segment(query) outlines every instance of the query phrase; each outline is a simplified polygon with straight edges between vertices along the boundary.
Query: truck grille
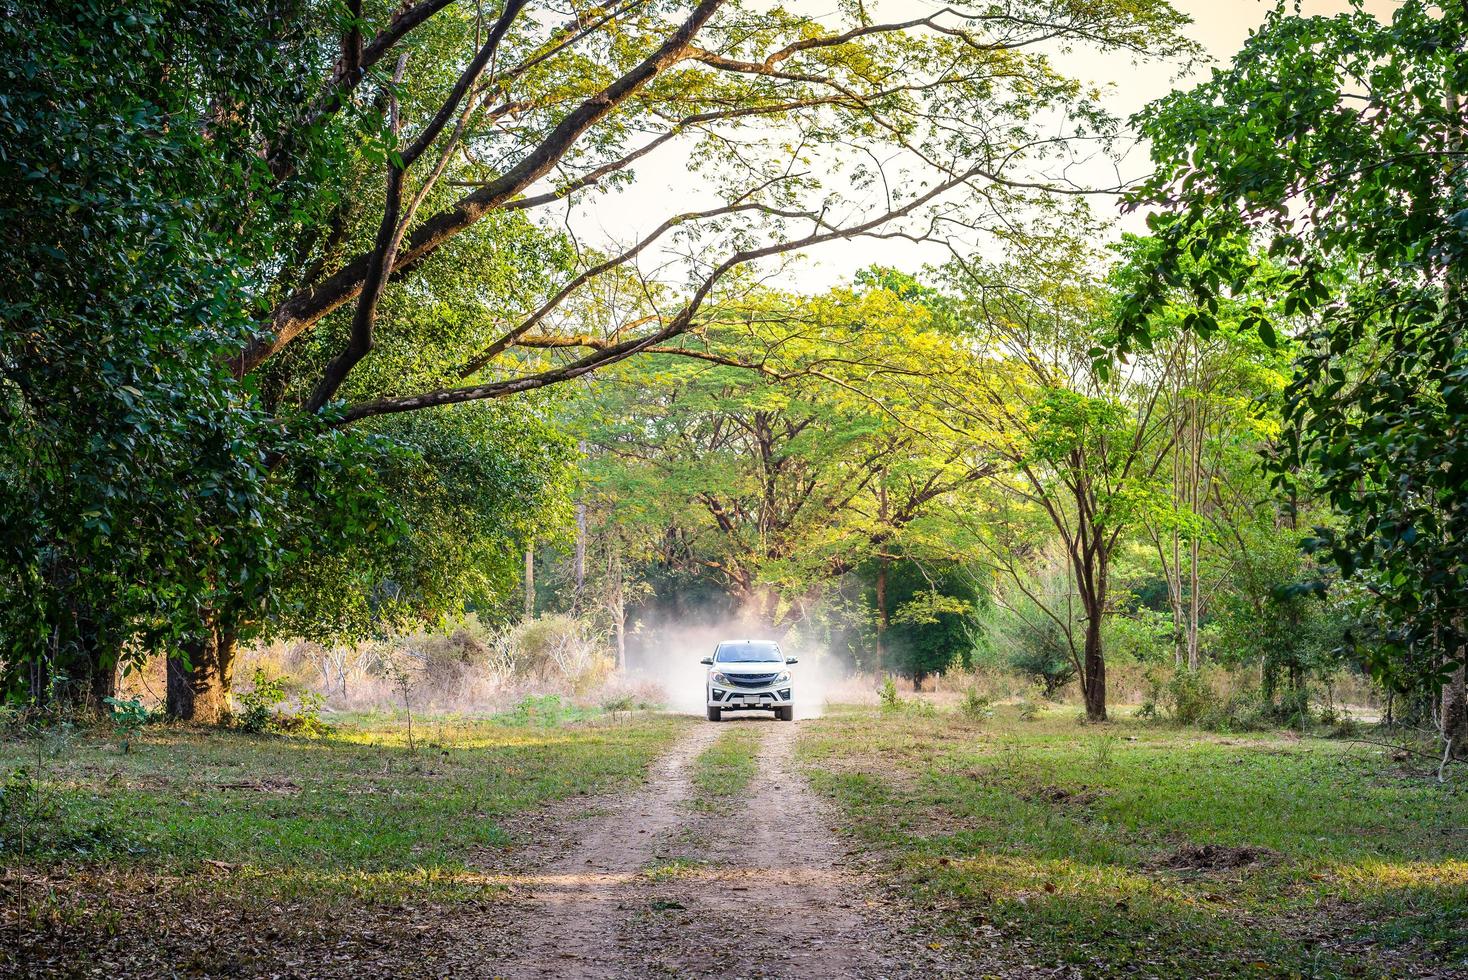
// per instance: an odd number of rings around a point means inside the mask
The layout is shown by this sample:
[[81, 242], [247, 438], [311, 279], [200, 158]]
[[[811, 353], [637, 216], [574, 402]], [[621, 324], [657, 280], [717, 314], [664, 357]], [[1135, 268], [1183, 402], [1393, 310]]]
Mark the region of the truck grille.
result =
[[766, 687], [773, 683], [778, 673], [769, 673], [767, 674], [730, 674], [726, 675], [732, 685], [749, 688]]

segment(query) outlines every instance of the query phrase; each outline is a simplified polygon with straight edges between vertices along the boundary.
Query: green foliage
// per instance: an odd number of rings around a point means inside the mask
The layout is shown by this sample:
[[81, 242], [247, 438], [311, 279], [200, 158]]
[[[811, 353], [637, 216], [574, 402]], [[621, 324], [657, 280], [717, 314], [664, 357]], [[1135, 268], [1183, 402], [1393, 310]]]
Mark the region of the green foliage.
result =
[[1012, 668], [1040, 683], [1044, 698], [1053, 699], [1061, 688], [1073, 679], [1076, 673], [1073, 655], [1067, 639], [1058, 624], [1047, 618], [1032, 624], [1015, 624], [1016, 634], [1012, 639], [1009, 663]]
[[[265, 460], [294, 434], [294, 422], [271, 421], [231, 377], [226, 357], [251, 337], [250, 263], [273, 254], [278, 240], [262, 229], [311, 198], [306, 185], [264, 197], [257, 134], [277, 130], [293, 110], [307, 25], [277, 6], [244, 0], [202, 9], [161, 2], [114, 7], [22, 2], [9, 5], [0, 32], [0, 56], [7, 79], [0, 105], [0, 242], [18, 270], [0, 288], [0, 543], [0, 634], [9, 686], [39, 695], [55, 672], [82, 683], [114, 665], [121, 651], [143, 656], [197, 630], [200, 609], [215, 605], [221, 590], [251, 589], [274, 563], [262, 514], [276, 502]], [[209, 107], [234, 106], [210, 120]]]
[[904, 561], [890, 565], [887, 580], [887, 600], [892, 611], [889, 627], [883, 634], [885, 665], [921, 683], [928, 675], [941, 674], [956, 666], [970, 667], [980, 633], [978, 614], [986, 600], [970, 569], [956, 563]]
[[900, 710], [905, 702], [898, 694], [894, 680], [891, 676], [886, 676], [878, 690], [879, 703], [884, 711]]
[[8, 770], [0, 784], [0, 850], [22, 857], [37, 847], [37, 837], [58, 819], [60, 808], [59, 800], [27, 766], [18, 766]]
[[[530, 411], [476, 409], [341, 430], [332, 418], [299, 413], [299, 378], [327, 348], [302, 349], [290, 364], [240, 381], [232, 369], [274, 301], [341, 257], [321, 255], [315, 273], [303, 252], [334, 222], [350, 238], [355, 141], [376, 139], [382, 106], [350, 98], [322, 127], [300, 124], [337, 47], [337, 15], [318, 4], [276, 5], [245, 0], [199, 8], [162, 1], [114, 8], [21, 1], [8, 6], [0, 38], [7, 83], [0, 104], [0, 232], [7, 255], [27, 271], [0, 284], [0, 604], [0, 650], [8, 694], [94, 703], [111, 673], [220, 630], [240, 640], [279, 631], [354, 640], [500, 598], [520, 544], [561, 506], [566, 446]], [[466, 280], [435, 265], [422, 280], [437, 285], [389, 305], [383, 323], [400, 327], [365, 386], [408, 378], [401, 343], [445, 328], [454, 285], [461, 301], [452, 322], [464, 322]], [[555, 265], [555, 248], [517, 217], [466, 239], [459, 258], [516, 240], [509, 252]], [[423, 28], [414, 80], [426, 81], [458, 56]], [[536, 265], [472, 277], [481, 304], [511, 276], [525, 289]], [[274, 167], [261, 150], [278, 151], [289, 167]]]
[[552, 727], [560, 724], [566, 708], [559, 695], [536, 696], [532, 695], [521, 699], [514, 707], [513, 714], [518, 721], [528, 724], [544, 725]]
[[1018, 707], [1018, 716], [1022, 721], [1036, 721], [1042, 713], [1042, 704], [1034, 691], [1020, 700]]
[[325, 497], [348, 479], [362, 503], [354, 507], [315, 508], [282, 541], [296, 558], [277, 578], [276, 614], [266, 627], [270, 636], [299, 636], [327, 644], [385, 637], [479, 608], [489, 617], [505, 613], [506, 599], [514, 590], [525, 543], [548, 527], [565, 526], [571, 446], [565, 436], [527, 405], [471, 403], [425, 414], [392, 417], [353, 431], [382, 449], [368, 464], [348, 457], [333, 465], [317, 463], [318, 496]]
[[1179, 669], [1174, 671], [1166, 686], [1165, 693], [1173, 720], [1182, 725], [1196, 725], [1215, 708], [1216, 695], [1206, 679], [1200, 671]]
[[[235, 721], [240, 729], [248, 733], [319, 737], [330, 733], [330, 728], [319, 717], [325, 700], [323, 695], [308, 691], [292, 692], [286, 678], [272, 677], [262, 668], [257, 667], [253, 673], [251, 689], [235, 696], [239, 706]], [[296, 703], [292, 711], [284, 708], [293, 697]]]
[[1240, 528], [1250, 547], [1238, 557], [1228, 578], [1229, 588], [1218, 596], [1218, 644], [1221, 662], [1254, 662], [1262, 665], [1265, 698], [1271, 698], [1284, 684], [1297, 691], [1307, 690], [1311, 678], [1341, 669], [1350, 631], [1357, 622], [1359, 605], [1348, 600], [1341, 590], [1322, 587], [1330, 579], [1325, 570], [1310, 566], [1297, 547], [1299, 536], [1280, 529]]
[[131, 742], [151, 719], [151, 713], [138, 698], [128, 698], [106, 697], [104, 702], [110, 710], [110, 719], [124, 753], [131, 751]]
[[992, 699], [979, 693], [974, 687], [967, 688], [959, 704], [959, 712], [971, 720], [978, 721], [988, 720], [994, 716], [994, 709]]
[[[1403, 3], [1381, 20], [1356, 5], [1336, 16], [1304, 17], [1282, 2], [1226, 68], [1195, 89], [1161, 99], [1138, 118], [1153, 147], [1156, 175], [1137, 195], [1137, 203], [1167, 203], [1171, 211], [1149, 219], [1161, 242], [1152, 271], [1120, 306], [1118, 349], [1125, 351], [1150, 344], [1152, 317], [1173, 291], [1185, 291], [1210, 308], [1231, 291], [1275, 297], [1275, 303], [1254, 302], [1244, 320], [1269, 346], [1291, 338], [1300, 344], [1294, 377], [1284, 395], [1284, 430], [1272, 456], [1276, 486], [1319, 491], [1343, 519], [1317, 528], [1308, 545], [1373, 593], [1390, 622], [1385, 641], [1363, 649], [1378, 676], [1398, 686], [1436, 683], [1465, 650], [1465, 568], [1459, 558], [1468, 518], [1465, 500], [1463, 365], [1464, 269], [1468, 267], [1468, 182], [1464, 162], [1465, 9], [1456, 3]], [[1252, 242], [1268, 242], [1267, 258], [1247, 250]], [[1187, 328], [1206, 331], [1211, 323], [1201, 317]]]

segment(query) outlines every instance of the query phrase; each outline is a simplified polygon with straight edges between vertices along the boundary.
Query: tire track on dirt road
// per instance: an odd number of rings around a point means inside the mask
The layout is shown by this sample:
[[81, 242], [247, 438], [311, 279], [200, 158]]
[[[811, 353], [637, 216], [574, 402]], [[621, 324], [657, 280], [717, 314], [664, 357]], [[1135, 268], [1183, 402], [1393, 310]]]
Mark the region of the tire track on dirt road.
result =
[[658, 849], [685, 816], [681, 804], [691, 795], [691, 764], [719, 733], [716, 725], [691, 727], [688, 736], [653, 765], [643, 786], [631, 792], [582, 804], [591, 815], [566, 827], [564, 835], [537, 843], [524, 857], [529, 869], [512, 877], [516, 886], [529, 885], [531, 896], [514, 905], [514, 918], [498, 944], [500, 956], [490, 957], [489, 975], [516, 980], [551, 977], [578, 980], [619, 976], [620, 958], [615, 940], [630, 892], [635, 890], [639, 873], [655, 858]]
[[[622, 799], [604, 798], [588, 820], [570, 822], [525, 854], [524, 870], [512, 880], [531, 889], [530, 897], [511, 903], [514, 917], [499, 938], [499, 956], [488, 956], [489, 976], [511, 979], [624, 980], [666, 977], [855, 978], [874, 980], [977, 976], [973, 956], [960, 963], [943, 944], [929, 943], [900, 902], [883, 895], [861, 864], [861, 850], [835, 834], [834, 810], [812, 788], [793, 759], [799, 724], [733, 719], [692, 727], [684, 741], [654, 765], [645, 784]], [[756, 773], [741, 800], [712, 801], [698, 797], [692, 780], [698, 756], [734, 725], [756, 726], [760, 736]], [[555, 854], [555, 839], [574, 841]]]
[[797, 769], [793, 758], [798, 725], [754, 722], [763, 730], [756, 774], [743, 803], [693, 817], [687, 837], [696, 842], [702, 863], [695, 870], [652, 887], [642, 901], [643, 909], [674, 908], [679, 914], [644, 910], [627, 945], [641, 948], [644, 976], [657, 972], [684, 977], [725, 976], [779, 978], [899, 978], [941, 975], [944, 971], [924, 942], [893, 927], [893, 911], [852, 861], [853, 849], [833, 833], [832, 813]]

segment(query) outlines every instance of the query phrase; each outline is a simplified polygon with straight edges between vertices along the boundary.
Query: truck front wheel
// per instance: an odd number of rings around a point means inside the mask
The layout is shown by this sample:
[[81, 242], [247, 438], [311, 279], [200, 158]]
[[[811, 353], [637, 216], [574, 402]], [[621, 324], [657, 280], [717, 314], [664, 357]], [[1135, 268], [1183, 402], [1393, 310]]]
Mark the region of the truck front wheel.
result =
[[777, 718], [781, 721], [793, 721], [794, 715], [794, 711], [793, 706], [781, 706], [776, 709]]
[[707, 720], [711, 722], [717, 722], [721, 721], [721, 708], [710, 706], [706, 708], [707, 714]]

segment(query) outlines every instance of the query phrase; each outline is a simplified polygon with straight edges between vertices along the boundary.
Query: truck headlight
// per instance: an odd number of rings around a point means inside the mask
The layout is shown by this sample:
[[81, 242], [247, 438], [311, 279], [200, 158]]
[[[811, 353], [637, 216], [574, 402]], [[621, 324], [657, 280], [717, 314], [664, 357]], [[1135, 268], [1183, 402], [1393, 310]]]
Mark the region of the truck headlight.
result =
[[791, 681], [791, 673], [788, 671], [782, 671], [775, 677], [775, 683], [785, 683]]
[[713, 672], [710, 676], [710, 678], [714, 683], [727, 686], [731, 683], [726, 675], [721, 672]]

